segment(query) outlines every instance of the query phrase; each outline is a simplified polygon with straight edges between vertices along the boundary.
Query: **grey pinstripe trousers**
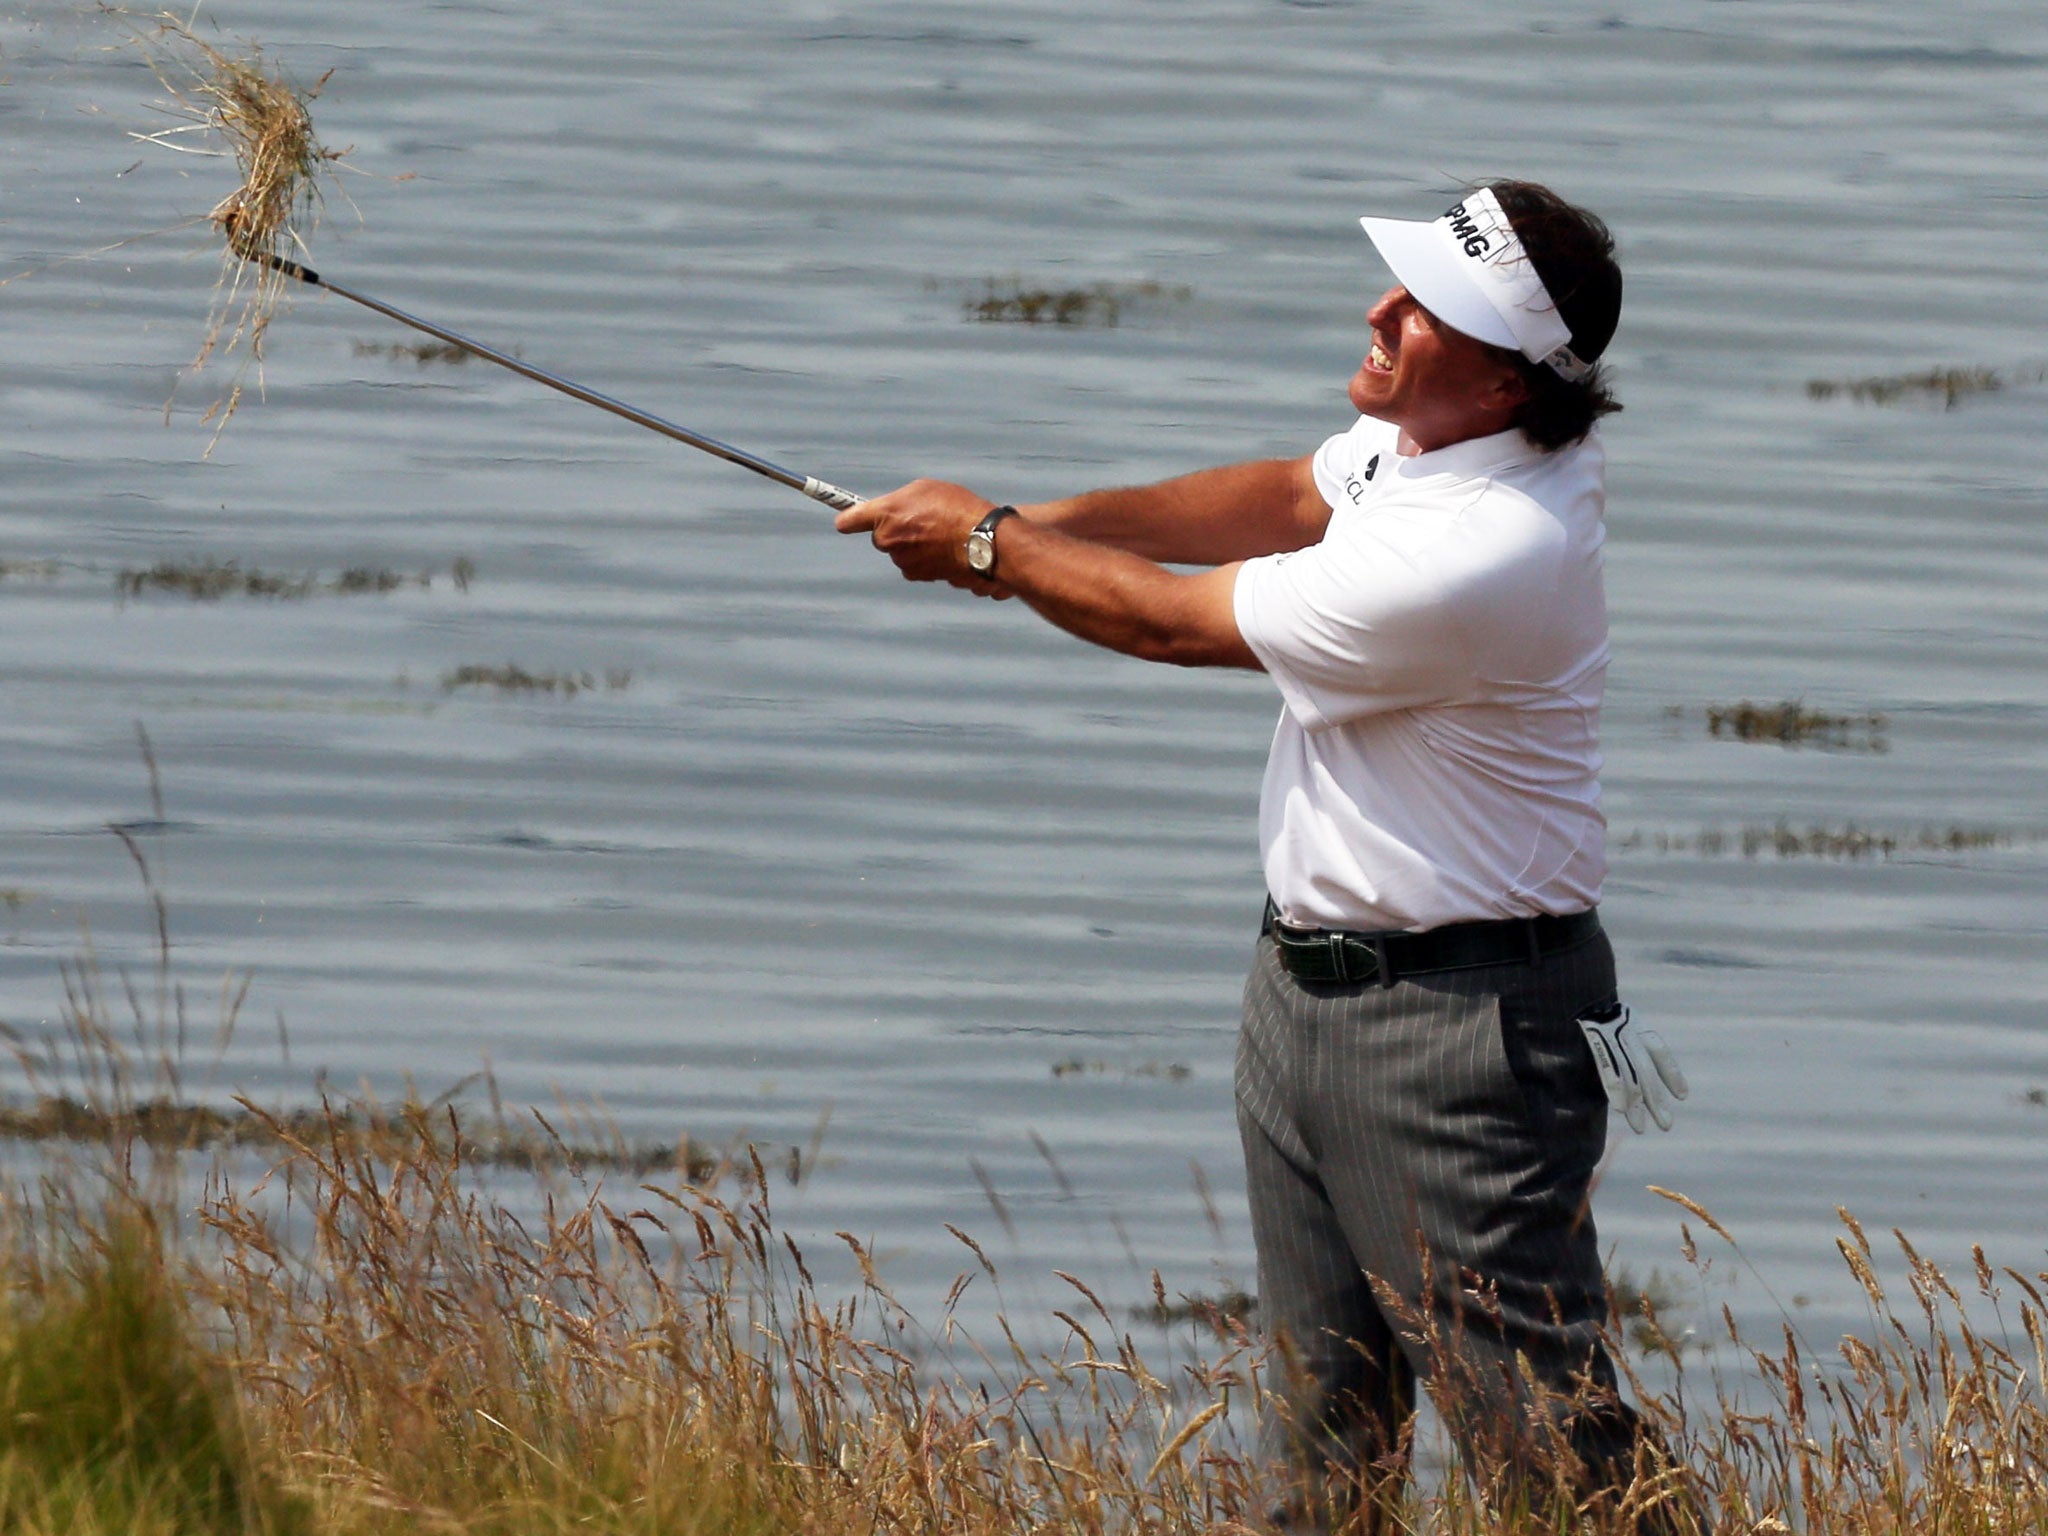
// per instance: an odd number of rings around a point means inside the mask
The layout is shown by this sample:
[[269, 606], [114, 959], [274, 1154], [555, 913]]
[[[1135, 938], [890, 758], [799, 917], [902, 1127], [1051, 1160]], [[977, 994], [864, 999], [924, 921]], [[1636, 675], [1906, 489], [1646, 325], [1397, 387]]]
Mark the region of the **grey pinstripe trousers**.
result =
[[1626, 1458], [1636, 1420], [1614, 1394], [1614, 1370], [1600, 1343], [1606, 1296], [1587, 1196], [1605, 1141], [1607, 1100], [1575, 1017], [1616, 994], [1612, 950], [1605, 935], [1543, 960], [1416, 976], [1393, 985], [1299, 982], [1279, 967], [1272, 939], [1261, 937], [1246, 991], [1235, 1086], [1257, 1252], [1261, 1324], [1280, 1347], [1281, 1402], [1265, 1426], [1268, 1457], [1311, 1478], [1398, 1475], [1400, 1442], [1420, 1373], [1467, 1455], [1512, 1464], [1542, 1438], [1535, 1427], [1559, 1414], [1550, 1394], [1591, 1391], [1609, 1414], [1606, 1447], [1587, 1446], [1589, 1464]]

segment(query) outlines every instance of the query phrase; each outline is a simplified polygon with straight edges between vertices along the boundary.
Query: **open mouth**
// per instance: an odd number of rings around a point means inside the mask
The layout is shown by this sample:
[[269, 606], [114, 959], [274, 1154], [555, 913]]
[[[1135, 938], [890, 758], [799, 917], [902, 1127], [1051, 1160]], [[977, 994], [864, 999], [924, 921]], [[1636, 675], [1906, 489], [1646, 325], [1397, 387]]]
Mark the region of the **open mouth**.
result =
[[1393, 368], [1392, 358], [1378, 341], [1374, 340], [1369, 350], [1366, 361], [1369, 369], [1379, 372], [1391, 372]]

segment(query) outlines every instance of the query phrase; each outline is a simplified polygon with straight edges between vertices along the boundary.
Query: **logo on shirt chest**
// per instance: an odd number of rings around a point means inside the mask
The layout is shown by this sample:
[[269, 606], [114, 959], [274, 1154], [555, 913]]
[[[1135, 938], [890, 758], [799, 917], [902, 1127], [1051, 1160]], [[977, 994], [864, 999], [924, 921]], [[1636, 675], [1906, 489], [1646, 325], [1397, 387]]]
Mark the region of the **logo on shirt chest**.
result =
[[1362, 502], [1367, 486], [1374, 478], [1380, 463], [1380, 455], [1376, 452], [1359, 471], [1347, 477], [1345, 484], [1345, 492], [1354, 505]]

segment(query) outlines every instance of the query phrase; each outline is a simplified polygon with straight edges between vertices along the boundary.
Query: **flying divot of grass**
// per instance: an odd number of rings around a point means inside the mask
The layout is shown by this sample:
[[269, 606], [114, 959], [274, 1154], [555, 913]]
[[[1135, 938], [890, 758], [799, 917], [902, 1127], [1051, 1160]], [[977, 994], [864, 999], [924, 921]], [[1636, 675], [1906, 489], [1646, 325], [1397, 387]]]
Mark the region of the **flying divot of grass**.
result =
[[[134, 138], [186, 153], [231, 154], [241, 174], [241, 184], [213, 206], [206, 218], [227, 238], [215, 298], [201, 346], [185, 372], [196, 373], [215, 354], [240, 357], [226, 392], [209, 407], [202, 420], [217, 423], [215, 440], [240, 403], [249, 366], [260, 368], [266, 329], [283, 305], [288, 278], [264, 260], [301, 251], [322, 210], [322, 186], [346, 151], [325, 148], [315, 135], [308, 105], [329, 78], [324, 74], [308, 88], [299, 88], [253, 44], [230, 43], [231, 52], [198, 36], [189, 22], [167, 12], [144, 18], [116, 8], [111, 12], [136, 24], [136, 39], [169, 98], [167, 110], [181, 121], [171, 127]], [[211, 146], [225, 139], [226, 151]]]

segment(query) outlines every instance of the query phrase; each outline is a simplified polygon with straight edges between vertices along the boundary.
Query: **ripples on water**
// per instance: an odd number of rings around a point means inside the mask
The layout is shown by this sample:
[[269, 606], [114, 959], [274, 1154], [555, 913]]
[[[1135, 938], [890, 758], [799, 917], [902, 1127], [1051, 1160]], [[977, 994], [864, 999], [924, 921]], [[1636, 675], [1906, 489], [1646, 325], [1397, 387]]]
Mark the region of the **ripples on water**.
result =
[[[1856, 1314], [1828, 1241], [1832, 1207], [2038, 1268], [2048, 1145], [2044, 868], [2042, 387], [1883, 407], [1808, 398], [1806, 381], [2048, 363], [2039, 260], [2048, 16], [2014, 4], [1941, 11], [1715, 3], [1560, 8], [1530, 27], [1475, 5], [469, 5], [318, 16], [270, 0], [210, 12], [326, 87], [316, 121], [358, 170], [311, 252], [332, 276], [710, 433], [865, 491], [934, 472], [1016, 499], [1307, 447], [1337, 427], [1378, 273], [1353, 215], [1435, 213], [1457, 178], [1507, 172], [1551, 180], [1616, 224], [1631, 284], [1616, 360], [1607, 801], [1618, 849], [1606, 908], [1633, 1001], [1679, 1044], [1697, 1091], [1672, 1137], [1620, 1145], [1602, 1197], [1603, 1236], [1637, 1272], [1674, 1267], [1675, 1211], [1642, 1191], [1653, 1180], [1699, 1197], [1822, 1331]], [[103, 824], [150, 814], [134, 722], [155, 739], [170, 821], [154, 836], [188, 978], [253, 968], [252, 1011], [288, 1019], [292, 1060], [251, 1029], [229, 1064], [259, 1094], [303, 1095], [313, 1077], [443, 1087], [488, 1059], [509, 1099], [597, 1096], [630, 1133], [805, 1142], [829, 1110], [823, 1169], [783, 1204], [798, 1230], [872, 1233], [908, 1296], [931, 1295], [957, 1268], [943, 1219], [995, 1233], [977, 1164], [1018, 1223], [1019, 1273], [1076, 1266], [1144, 1300], [1144, 1267], [1189, 1290], [1250, 1271], [1227, 1088], [1236, 994], [1258, 903], [1253, 803], [1275, 701], [1261, 678], [1180, 675], [1082, 650], [1020, 612], [908, 587], [801, 498], [494, 371], [390, 355], [409, 336], [339, 301], [306, 298], [274, 329], [265, 382], [208, 459], [198, 416], [219, 374], [170, 387], [199, 335], [217, 248], [196, 226], [0, 287], [7, 348], [0, 598], [0, 1016], [30, 1028], [50, 1014], [84, 913], [109, 960], [147, 953], [131, 865]], [[9, 272], [202, 214], [232, 173], [131, 145], [154, 85], [93, 18], [50, 4], [0, 14], [0, 195]], [[199, 558], [330, 579], [351, 566], [442, 574], [381, 596], [119, 600], [118, 573]], [[1886, 719], [1882, 753], [1716, 740], [1705, 710], [1747, 698]], [[984, 325], [966, 315], [995, 286], [1154, 288], [1110, 326]], [[631, 678], [566, 697], [441, 686], [460, 666]], [[1779, 829], [1899, 839], [1890, 858], [1775, 853]], [[1216, 1187], [1221, 1236], [1206, 1218], [1191, 1164]], [[1744, 1280], [1737, 1309], [1767, 1321], [1772, 1304]], [[1960, 827], [1989, 846], [1921, 847]]]

